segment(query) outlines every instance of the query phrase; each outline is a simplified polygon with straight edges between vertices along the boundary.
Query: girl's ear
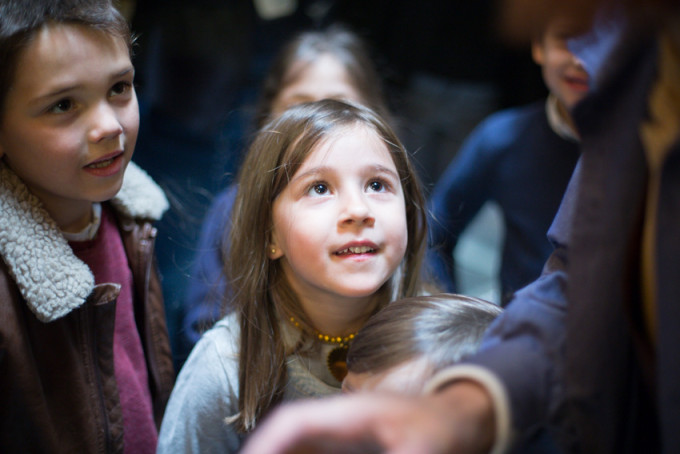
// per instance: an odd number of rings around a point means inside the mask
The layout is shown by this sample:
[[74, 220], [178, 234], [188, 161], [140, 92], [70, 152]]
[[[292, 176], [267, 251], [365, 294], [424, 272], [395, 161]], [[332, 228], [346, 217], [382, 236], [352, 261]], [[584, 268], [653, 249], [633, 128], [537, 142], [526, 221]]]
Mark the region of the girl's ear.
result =
[[269, 246], [268, 255], [271, 260], [275, 260], [281, 258], [284, 254], [282, 249], [278, 247], [273, 243], [272, 242]]
[[278, 242], [275, 228], [271, 234], [270, 241], [268, 245], [268, 257], [272, 260], [276, 260], [280, 258], [285, 254], [281, 247], [278, 246]]
[[267, 255], [270, 260], [276, 260], [280, 258], [285, 255], [284, 250], [280, 247], [280, 243], [278, 240], [277, 229], [273, 224], [269, 232], [269, 242], [267, 246]]

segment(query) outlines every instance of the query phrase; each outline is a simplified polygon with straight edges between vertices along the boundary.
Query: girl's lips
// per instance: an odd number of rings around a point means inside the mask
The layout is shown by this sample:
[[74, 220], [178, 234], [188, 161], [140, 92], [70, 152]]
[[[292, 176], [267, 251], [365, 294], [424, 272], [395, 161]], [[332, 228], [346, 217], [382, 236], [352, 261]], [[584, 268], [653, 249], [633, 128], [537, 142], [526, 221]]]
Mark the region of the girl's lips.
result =
[[93, 175], [102, 177], [114, 175], [120, 171], [122, 167], [124, 153], [122, 150], [117, 152], [111, 153], [88, 164], [83, 167], [84, 170]]
[[349, 244], [334, 252], [334, 255], [339, 256], [349, 256], [356, 255], [373, 254], [378, 251], [378, 246], [374, 244], [369, 242], [370, 243], [363, 243]]
[[337, 255], [362, 254], [371, 253], [375, 252], [375, 249], [367, 247], [368, 246], [358, 246], [356, 247], [350, 247], [342, 250], [335, 253]]

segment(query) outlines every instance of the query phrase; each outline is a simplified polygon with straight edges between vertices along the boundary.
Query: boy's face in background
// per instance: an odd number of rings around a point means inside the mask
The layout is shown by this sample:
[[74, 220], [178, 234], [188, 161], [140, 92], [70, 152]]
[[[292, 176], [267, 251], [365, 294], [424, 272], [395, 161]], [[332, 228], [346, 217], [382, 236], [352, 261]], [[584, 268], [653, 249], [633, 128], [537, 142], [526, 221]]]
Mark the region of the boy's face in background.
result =
[[79, 231], [90, 221], [92, 203], [108, 200], [116, 194], [122, 185], [124, 171], [132, 156], [139, 126], [138, 104], [133, 86], [134, 71], [124, 39], [81, 26], [58, 24], [41, 29], [19, 57], [15, 77], [6, 100], [3, 122], [0, 126], [0, 154], [6, 163], [41, 201], [63, 231]]
[[567, 47], [567, 40], [576, 34], [576, 28], [565, 20], [553, 20], [548, 24], [542, 39], [532, 43], [532, 56], [536, 63], [542, 66], [543, 79], [548, 88], [557, 98], [567, 110], [571, 110], [578, 102], [586, 96], [589, 88], [589, 77], [582, 63]]

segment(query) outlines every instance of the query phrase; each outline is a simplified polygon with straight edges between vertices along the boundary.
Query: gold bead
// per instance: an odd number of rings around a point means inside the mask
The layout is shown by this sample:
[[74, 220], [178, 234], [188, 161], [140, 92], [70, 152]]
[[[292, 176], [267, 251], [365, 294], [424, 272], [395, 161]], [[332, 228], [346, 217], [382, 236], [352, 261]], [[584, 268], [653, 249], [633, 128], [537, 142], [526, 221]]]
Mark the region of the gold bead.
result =
[[[344, 347], [349, 344], [350, 341], [355, 337], [355, 333], [353, 333], [348, 336], [344, 337], [338, 336], [336, 337], [327, 335], [317, 332], [316, 335], [317, 339], [322, 342], [327, 342], [335, 344], [338, 344], [339, 347]], [[299, 322], [295, 320], [295, 318], [291, 316], [290, 321], [295, 327], [299, 328], [300, 326]]]

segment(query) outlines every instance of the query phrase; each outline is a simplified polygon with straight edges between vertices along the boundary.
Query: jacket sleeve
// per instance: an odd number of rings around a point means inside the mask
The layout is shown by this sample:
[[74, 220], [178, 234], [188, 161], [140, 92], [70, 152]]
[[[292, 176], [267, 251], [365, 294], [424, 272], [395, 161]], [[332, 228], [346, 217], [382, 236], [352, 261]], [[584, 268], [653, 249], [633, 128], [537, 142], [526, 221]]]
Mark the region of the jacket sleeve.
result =
[[455, 291], [453, 253], [460, 235], [491, 195], [496, 151], [489, 141], [499, 132], [494, 130], [495, 119], [493, 115], [477, 127], [466, 140], [457, 155], [444, 172], [435, 186], [430, 199], [428, 226], [429, 226], [429, 247], [427, 261], [429, 270], [446, 291]]
[[522, 433], [538, 422], [544, 421], [559, 406], [563, 393], [564, 352], [566, 328], [568, 271], [568, 247], [577, 189], [580, 179], [580, 165], [577, 166], [559, 211], [548, 233], [549, 237], [555, 246], [555, 250], [546, 263], [541, 277], [518, 292], [505, 311], [492, 325], [486, 335], [479, 352], [469, 362], [491, 371], [503, 385], [508, 398], [513, 430]]

